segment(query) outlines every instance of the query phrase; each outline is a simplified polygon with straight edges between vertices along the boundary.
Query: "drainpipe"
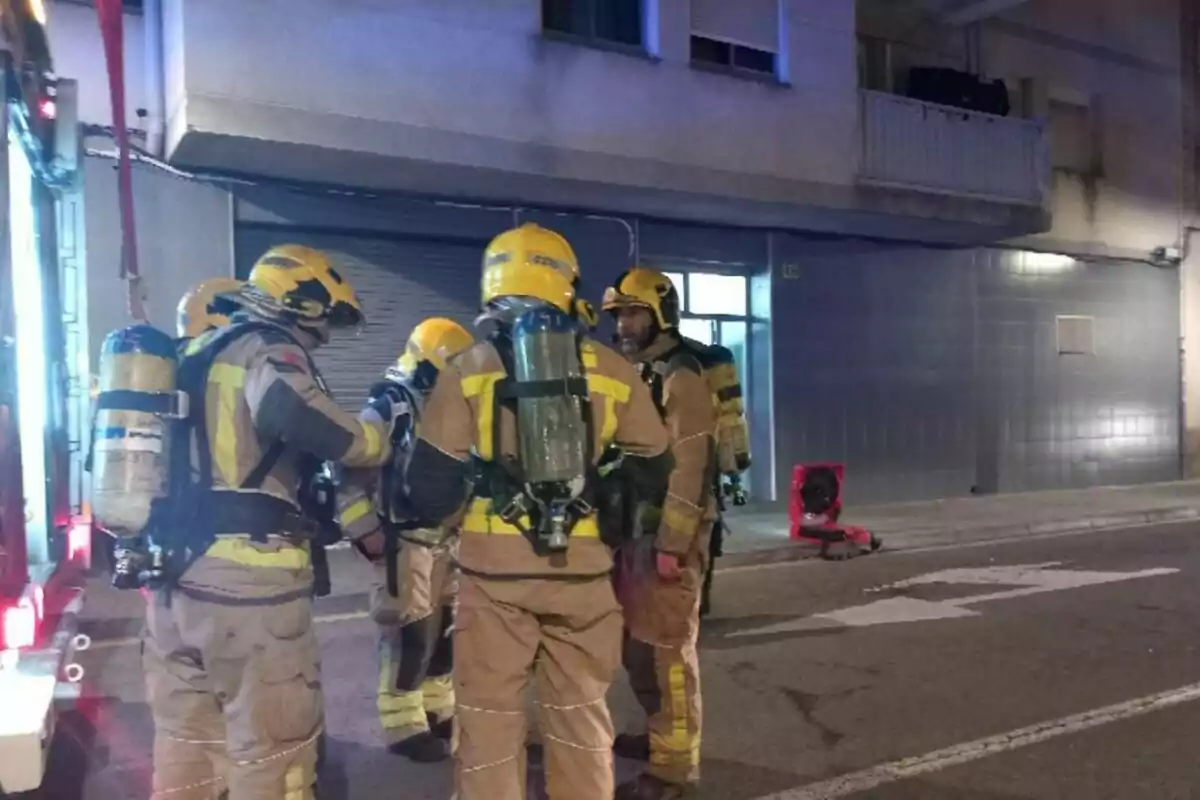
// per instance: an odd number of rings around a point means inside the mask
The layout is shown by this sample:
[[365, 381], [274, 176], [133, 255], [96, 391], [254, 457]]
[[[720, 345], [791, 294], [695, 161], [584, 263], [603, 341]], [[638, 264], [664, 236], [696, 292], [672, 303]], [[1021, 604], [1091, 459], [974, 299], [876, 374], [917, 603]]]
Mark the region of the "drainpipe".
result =
[[162, 0], [144, 0], [143, 5], [144, 45], [145, 52], [144, 59], [146, 102], [147, 150], [156, 157], [164, 159], [165, 133], [165, 93]]

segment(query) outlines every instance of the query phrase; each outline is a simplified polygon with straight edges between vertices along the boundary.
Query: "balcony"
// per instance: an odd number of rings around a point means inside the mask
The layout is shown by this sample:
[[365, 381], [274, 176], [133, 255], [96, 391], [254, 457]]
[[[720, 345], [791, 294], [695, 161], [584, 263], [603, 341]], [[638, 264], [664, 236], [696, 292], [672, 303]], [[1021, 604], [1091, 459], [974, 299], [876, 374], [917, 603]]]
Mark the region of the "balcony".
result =
[[860, 90], [862, 157], [858, 181], [866, 184], [1023, 205], [1043, 205], [1050, 182], [1048, 148], [1039, 121], [997, 116], [934, 104], [883, 92]]

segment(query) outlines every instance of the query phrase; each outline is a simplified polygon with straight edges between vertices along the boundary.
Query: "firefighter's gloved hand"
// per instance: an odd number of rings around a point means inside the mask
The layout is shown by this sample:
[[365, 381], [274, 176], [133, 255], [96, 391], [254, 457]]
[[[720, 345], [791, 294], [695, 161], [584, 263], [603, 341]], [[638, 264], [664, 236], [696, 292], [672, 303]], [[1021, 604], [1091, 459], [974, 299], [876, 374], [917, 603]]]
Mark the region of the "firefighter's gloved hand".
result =
[[364, 409], [364, 415], [371, 413], [381, 421], [389, 424], [390, 428], [395, 431], [398, 419], [409, 416], [412, 412], [409, 403], [394, 392], [385, 392], [371, 398], [366, 409]]
[[678, 556], [672, 553], [656, 552], [656, 556], [655, 565], [657, 574], [661, 580], [674, 582], [679, 580], [681, 576], [681, 570]]
[[354, 541], [355, 545], [359, 552], [370, 561], [374, 562], [384, 558], [386, 540], [382, 527], [373, 532]]

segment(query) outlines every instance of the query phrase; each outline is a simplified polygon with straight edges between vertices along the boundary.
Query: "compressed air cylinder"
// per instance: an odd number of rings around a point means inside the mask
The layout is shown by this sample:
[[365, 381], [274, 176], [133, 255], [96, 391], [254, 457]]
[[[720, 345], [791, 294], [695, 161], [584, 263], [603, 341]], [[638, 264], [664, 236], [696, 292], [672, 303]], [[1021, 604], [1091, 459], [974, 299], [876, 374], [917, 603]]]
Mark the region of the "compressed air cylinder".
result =
[[93, 435], [92, 498], [93, 515], [100, 526], [119, 538], [140, 535], [148, 522], [153, 501], [165, 496], [168, 489], [170, 446], [168, 411], [176, 389], [177, 357], [175, 343], [169, 335], [151, 326], [142, 324], [115, 331], [104, 340], [100, 360], [100, 385]]
[[578, 353], [577, 322], [554, 307], [542, 307], [525, 312], [518, 318], [513, 328], [514, 382], [537, 390], [517, 399], [520, 462], [527, 481], [531, 484], [580, 481], [586, 476], [588, 431], [584, 421], [582, 398], [567, 393], [568, 380], [584, 378]]

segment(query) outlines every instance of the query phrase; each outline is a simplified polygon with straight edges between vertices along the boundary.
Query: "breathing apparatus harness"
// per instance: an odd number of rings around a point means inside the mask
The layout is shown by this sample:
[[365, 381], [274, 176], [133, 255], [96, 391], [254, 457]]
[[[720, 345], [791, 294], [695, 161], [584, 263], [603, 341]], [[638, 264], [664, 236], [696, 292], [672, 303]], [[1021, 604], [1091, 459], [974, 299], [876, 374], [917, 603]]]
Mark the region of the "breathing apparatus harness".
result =
[[[498, 325], [487, 337], [499, 354], [506, 376], [494, 384], [491, 441], [492, 460], [486, 460], [473, 453], [474, 497], [490, 499], [494, 513], [525, 536], [540, 556], [566, 552], [573, 527], [581, 520], [593, 514], [595, 488], [599, 477], [594, 464], [594, 426], [593, 409], [582, 359], [582, 336], [575, 318], [550, 307], [535, 307], [520, 314], [509, 324]], [[565, 479], [538, 479], [539, 466], [507, 454], [502, 450], [501, 431], [502, 410], [508, 408], [517, 421], [518, 452], [523, 451], [530, 438], [561, 431], [523, 430], [521, 426], [536, 425], [533, 419], [537, 412], [530, 403], [557, 401], [566, 413], [577, 402], [581, 426], [575, 430], [581, 437], [577, 474]], [[570, 337], [572, 365], [560, 375], [526, 375], [522, 381], [520, 374], [531, 370], [518, 364], [517, 348], [522, 338], [545, 333]]]
[[[140, 574], [141, 583], [155, 589], [174, 587], [190, 566], [204, 554], [220, 535], [247, 534], [252, 542], [267, 543], [269, 535], [287, 535], [311, 542], [316, 591], [328, 593], [328, 574], [323, 547], [336, 537], [329, 527], [333, 517], [321, 509], [332, 508], [332, 475], [316, 458], [301, 468], [304, 474], [299, 492], [301, 511], [286, 500], [257, 491], [286, 449], [282, 440], [273, 442], [236, 490], [213, 489], [213, 457], [209, 441], [205, 398], [208, 376], [219, 354], [247, 334], [258, 333], [267, 341], [292, 343], [304, 352], [313, 375], [323, 391], [328, 391], [311, 356], [290, 331], [269, 322], [247, 319], [215, 332], [197, 349], [183, 355], [178, 374], [179, 389], [187, 396], [189, 412], [173, 424], [168, 495], [154, 504], [146, 534], [152, 548], [149, 567]], [[191, 465], [194, 444], [197, 464]]]

